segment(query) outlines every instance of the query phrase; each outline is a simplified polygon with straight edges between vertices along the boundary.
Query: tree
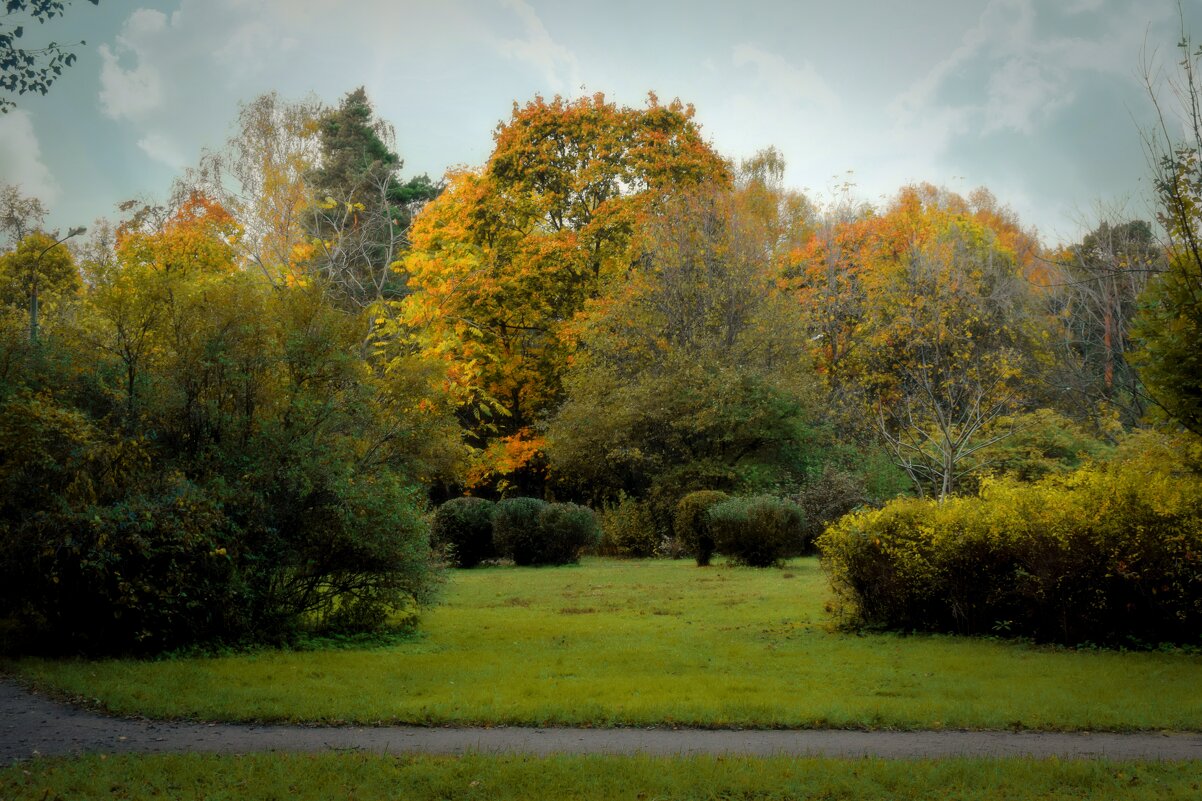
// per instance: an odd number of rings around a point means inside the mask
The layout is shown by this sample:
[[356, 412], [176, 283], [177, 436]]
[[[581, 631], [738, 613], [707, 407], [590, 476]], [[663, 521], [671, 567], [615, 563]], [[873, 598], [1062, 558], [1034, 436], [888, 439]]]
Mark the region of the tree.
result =
[[1105, 430], [1112, 414], [1124, 430], [1139, 423], [1148, 405], [1147, 394], [1129, 358], [1135, 347], [1132, 330], [1140, 297], [1151, 278], [1164, 269], [1164, 254], [1147, 222], [1136, 220], [1121, 223], [1103, 222], [1057, 260], [1046, 297], [1061, 322], [1057, 329], [1063, 333], [1058, 371], [1051, 381], [1060, 394], [1059, 403], [1067, 406], [1078, 418], [1091, 420], [1097, 430]]
[[1178, 79], [1174, 89], [1183, 107], [1180, 129], [1184, 131], [1184, 140], [1178, 140], [1176, 123], [1170, 122], [1155, 89], [1150, 68], [1145, 69], [1146, 84], [1158, 116], [1159, 128], [1144, 139], [1154, 170], [1154, 181], [1160, 208], [1160, 221], [1170, 239], [1167, 269], [1150, 281], [1140, 300], [1141, 309], [1133, 331], [1140, 348], [1131, 356], [1149, 393], [1158, 405], [1189, 431], [1202, 435], [1202, 90], [1198, 85], [1198, 69], [1202, 48], [1195, 50], [1185, 28], [1183, 17]]
[[621, 289], [590, 304], [580, 346], [566, 377], [567, 399], [549, 424], [547, 451], [557, 483], [600, 503], [621, 497], [651, 498], [661, 528], [668, 530], [678, 498], [697, 489], [744, 489], [793, 480], [812, 383], [796, 306], [778, 287], [779, 264], [772, 254], [791, 239], [782, 235], [781, 203], [766, 203], [754, 177], [734, 191], [721, 187], [703, 187], [682, 193], [665, 203], [648, 221], [640, 238], [640, 269]]
[[[27, 49], [20, 46], [27, 26], [34, 21], [44, 24], [55, 17], [63, 15], [72, 0], [6, 0], [4, 17], [0, 24], [0, 91], [18, 95], [34, 92], [45, 95], [64, 69], [73, 65], [77, 55], [69, 49], [75, 45], [61, 45], [53, 41], [44, 46]], [[0, 113], [6, 113], [15, 107], [15, 102], [9, 98], [0, 97]], [[94, 6], [100, 0], [89, 0]], [[81, 40], [80, 46], [87, 44]]]
[[199, 168], [187, 174], [176, 189], [179, 201], [197, 192], [214, 198], [237, 220], [242, 233], [237, 245], [247, 263], [256, 267], [275, 286], [303, 281], [315, 250], [305, 226], [315, 198], [306, 178], [315, 169], [320, 156], [318, 121], [325, 110], [315, 98], [288, 103], [272, 91], [240, 106], [236, 132], [221, 150], [204, 153]]
[[707, 181], [728, 182], [728, 168], [701, 137], [691, 109], [678, 101], [662, 106], [652, 94], [645, 110], [619, 107], [599, 95], [574, 101], [537, 99], [514, 109], [511, 119], [497, 128], [493, 153], [483, 171], [451, 172], [446, 191], [417, 217], [412, 232], [412, 250], [404, 264], [413, 293], [403, 304], [404, 320], [416, 332], [422, 349], [445, 360], [470, 444], [477, 449], [475, 479], [482, 484], [516, 481], [538, 490], [541, 437], [533, 428], [562, 399], [562, 378], [578, 342], [578, 316], [589, 302], [620, 286], [638, 266], [637, 232], [655, 208], [679, 190]]
[[84, 232], [83, 228], [69, 230], [66, 237], [59, 238], [54, 234], [39, 232], [29, 234], [19, 241], [15, 250], [0, 256], [0, 302], [28, 309], [29, 319], [29, 341], [36, 343], [38, 339], [40, 312], [41, 305], [48, 299], [52, 301], [72, 295], [79, 290], [81, 283], [74, 259], [63, 243], [71, 237]]
[[327, 283], [345, 302], [361, 307], [382, 300], [399, 298], [405, 294], [404, 275], [395, 270], [408, 244], [408, 234], [414, 213], [441, 191], [424, 174], [403, 183], [397, 178], [403, 163], [394, 150], [395, 135], [390, 125], [374, 117], [374, 111], [362, 87], [347, 94], [338, 108], [324, 112], [316, 121], [321, 153], [316, 166], [305, 176], [313, 199], [304, 223], [315, 247], [311, 263]]
[[828, 374], [836, 366], [842, 394], [864, 419], [875, 422], [876, 431], [919, 492], [946, 497], [967, 474], [981, 466], [980, 453], [1009, 433], [994, 427], [1001, 418], [1020, 408], [1041, 355], [1044, 325], [1016, 254], [973, 208], [957, 196], [924, 186], [905, 188], [886, 212], [850, 222], [845, 233], [808, 247], [804, 255], [821, 259], [799, 265], [802, 298], [824, 298], [813, 321], [816, 358]]

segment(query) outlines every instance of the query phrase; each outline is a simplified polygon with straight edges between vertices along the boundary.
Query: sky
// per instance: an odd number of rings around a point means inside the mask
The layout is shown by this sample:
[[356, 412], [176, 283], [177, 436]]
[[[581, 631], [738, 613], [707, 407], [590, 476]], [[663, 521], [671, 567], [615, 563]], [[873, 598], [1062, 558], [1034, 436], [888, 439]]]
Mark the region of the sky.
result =
[[[51, 208], [50, 227], [85, 225], [98, 217], [117, 218], [116, 204], [131, 198], [165, 199], [174, 177], [231, 136], [240, 103], [272, 90], [291, 100], [313, 95], [332, 106], [347, 92], [364, 85], [379, 115], [395, 127], [405, 176], [485, 163], [496, 126], [534, 95], [573, 97], [600, 92], [622, 105], [642, 107], [648, 92], [693, 104], [704, 135], [722, 155], [737, 160], [774, 145], [787, 159], [785, 182], [822, 204], [849, 188], [856, 198], [882, 205], [906, 184], [926, 181], [964, 194], [984, 185], [1048, 244], [1076, 241], [1104, 215], [1151, 218], [1148, 161], [1141, 136], [1155, 120], [1143, 75], [1147, 63], [1157, 87], [1174, 66], [1181, 29], [1177, 0], [740, 0], [424, 0], [101, 0], [98, 6], [75, 0], [64, 18], [26, 29], [26, 43], [83, 41], [76, 62], [44, 97], [19, 97], [18, 109], [0, 117], [0, 182], [16, 184]], [[1202, 33], [1202, 0], [1182, 0], [1187, 28]]]

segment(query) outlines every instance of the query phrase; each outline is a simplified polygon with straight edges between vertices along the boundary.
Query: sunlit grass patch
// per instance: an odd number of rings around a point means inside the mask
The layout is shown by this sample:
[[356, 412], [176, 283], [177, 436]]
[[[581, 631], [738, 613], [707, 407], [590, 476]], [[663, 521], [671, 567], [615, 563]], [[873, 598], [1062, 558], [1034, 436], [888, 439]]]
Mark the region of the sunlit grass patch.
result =
[[417, 637], [385, 647], [295, 652], [264, 651], [232, 656], [154, 661], [16, 661], [7, 667], [39, 687], [95, 701], [116, 713], [223, 720], [581, 725], [683, 725], [717, 727], [883, 727], [887, 728], [1202, 729], [1202, 657], [1181, 653], [1128, 653], [1047, 648], [1021, 643], [942, 636], [861, 635], [837, 631], [825, 610], [829, 593], [816, 559], [794, 560], [784, 570], [695, 566], [685, 561], [589, 559], [581, 566], [558, 568], [493, 567], [453, 573], [443, 603], [428, 614]]

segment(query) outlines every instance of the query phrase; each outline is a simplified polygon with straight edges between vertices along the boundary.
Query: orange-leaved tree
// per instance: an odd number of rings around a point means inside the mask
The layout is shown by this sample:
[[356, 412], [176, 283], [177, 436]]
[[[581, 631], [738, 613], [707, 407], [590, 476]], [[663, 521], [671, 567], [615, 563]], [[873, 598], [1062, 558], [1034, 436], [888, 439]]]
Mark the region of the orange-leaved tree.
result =
[[478, 453], [469, 483], [536, 490], [541, 480], [541, 438], [534, 425], [561, 400], [563, 375], [577, 343], [580, 315], [586, 304], [626, 278], [637, 262], [632, 242], [651, 211], [682, 188], [705, 182], [729, 183], [729, 167], [702, 138], [691, 108], [677, 101], [663, 105], [651, 94], [646, 108], [619, 107], [600, 94], [575, 100], [537, 98], [523, 106], [515, 104], [511, 119], [497, 127], [494, 152], [482, 170], [450, 172], [445, 192], [417, 217], [410, 235], [412, 249], [404, 264], [413, 294], [403, 302], [403, 319], [426, 352], [444, 358], [469, 442]]

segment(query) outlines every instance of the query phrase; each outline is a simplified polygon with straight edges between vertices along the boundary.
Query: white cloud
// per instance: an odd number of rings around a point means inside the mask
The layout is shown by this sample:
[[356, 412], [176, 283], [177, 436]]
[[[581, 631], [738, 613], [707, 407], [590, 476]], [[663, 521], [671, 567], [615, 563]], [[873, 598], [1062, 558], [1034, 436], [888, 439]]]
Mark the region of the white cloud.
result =
[[732, 51], [732, 63], [738, 67], [751, 65], [756, 69], [757, 83], [766, 88], [774, 95], [770, 100], [817, 108], [824, 112], [831, 112], [839, 106], [838, 96], [822, 78], [811, 64], [805, 61], [799, 68], [780, 55], [751, 44], [744, 43], [735, 46]]
[[189, 162], [184, 153], [184, 149], [167, 134], [161, 131], [150, 131], [138, 140], [138, 147], [152, 159], [177, 170], [183, 169]]
[[[100, 99], [103, 112], [113, 119], [136, 118], [157, 107], [163, 102], [162, 79], [158, 69], [149, 59], [148, 44], [158, 38], [167, 28], [167, 17], [161, 12], [148, 9], [138, 9], [127, 18], [121, 34], [117, 37], [115, 50], [104, 43], [98, 48], [102, 61], [100, 77]], [[121, 65], [122, 59], [132, 59], [135, 65], [127, 69]]]
[[543, 78], [553, 91], [569, 93], [580, 85], [579, 67], [575, 54], [566, 47], [554, 40], [533, 8], [523, 0], [500, 0], [501, 5], [515, 14], [524, 28], [524, 38], [500, 39], [495, 45], [499, 53], [505, 57], [527, 63], [541, 71]]
[[59, 185], [42, 159], [40, 144], [36, 135], [30, 113], [22, 109], [17, 109], [0, 116], [0, 172], [5, 182], [21, 187], [24, 194], [38, 198], [47, 204], [54, 203], [59, 193]]

